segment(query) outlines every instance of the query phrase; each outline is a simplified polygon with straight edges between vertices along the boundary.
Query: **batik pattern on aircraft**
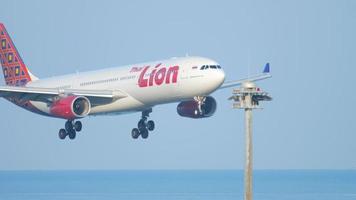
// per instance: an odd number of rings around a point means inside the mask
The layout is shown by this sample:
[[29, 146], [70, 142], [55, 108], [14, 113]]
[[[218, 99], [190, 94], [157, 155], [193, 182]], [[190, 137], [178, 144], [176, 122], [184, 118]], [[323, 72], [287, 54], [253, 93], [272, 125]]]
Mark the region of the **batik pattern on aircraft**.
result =
[[0, 40], [1, 44], [0, 51], [0, 60], [2, 67], [5, 80], [7, 85], [19, 86], [23, 86], [24, 85], [31, 80], [29, 73], [16, 48], [13, 43], [6, 30], [3, 24], [0, 23]]

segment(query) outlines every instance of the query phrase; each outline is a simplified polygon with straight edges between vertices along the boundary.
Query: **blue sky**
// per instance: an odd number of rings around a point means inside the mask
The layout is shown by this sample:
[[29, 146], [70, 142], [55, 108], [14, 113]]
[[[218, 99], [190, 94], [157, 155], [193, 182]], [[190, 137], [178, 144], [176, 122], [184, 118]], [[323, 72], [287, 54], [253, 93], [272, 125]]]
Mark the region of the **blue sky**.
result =
[[[266, 62], [271, 62], [273, 78], [257, 84], [269, 92], [275, 99], [264, 105], [264, 111], [254, 111], [254, 156], [256, 169], [356, 169], [356, 124], [353, 105], [356, 99], [353, 91], [356, 61], [355, 1], [214, 1], [79, 1], [7, 1], [1, 0], [0, 21], [4, 23], [28, 67], [38, 78], [161, 59], [188, 54], [209, 57], [219, 62], [226, 72], [228, 80], [246, 77], [250, 73], [258, 73]], [[231, 94], [231, 88], [213, 93], [218, 102], [218, 109], [215, 115], [209, 119], [195, 120], [179, 117], [176, 111], [176, 104], [157, 106], [151, 116], [156, 122], [157, 127], [147, 140], [131, 140], [130, 132], [139, 119], [140, 113], [108, 117], [91, 117], [82, 120], [84, 128], [74, 141], [58, 139], [57, 132], [64, 124], [63, 120], [48, 118], [30, 113], [0, 99], [1, 116], [0, 169], [243, 169], [244, 154], [243, 111], [231, 109], [231, 103], [227, 99]]]

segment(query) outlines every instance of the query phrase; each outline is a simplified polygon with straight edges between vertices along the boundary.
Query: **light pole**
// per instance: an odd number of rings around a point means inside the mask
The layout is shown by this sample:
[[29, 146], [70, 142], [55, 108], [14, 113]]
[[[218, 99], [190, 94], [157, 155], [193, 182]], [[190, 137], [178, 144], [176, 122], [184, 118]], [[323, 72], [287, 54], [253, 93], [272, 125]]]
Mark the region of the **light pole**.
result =
[[247, 200], [252, 200], [253, 192], [252, 188], [253, 178], [253, 153], [252, 130], [252, 109], [260, 109], [259, 101], [271, 101], [272, 99], [267, 93], [262, 91], [258, 88], [254, 82], [248, 81], [244, 81], [239, 89], [233, 89], [233, 95], [228, 99], [234, 101], [233, 108], [240, 109], [245, 109], [245, 132], [246, 140], [245, 159], [246, 157], [245, 164], [244, 183], [245, 188], [244, 199]]

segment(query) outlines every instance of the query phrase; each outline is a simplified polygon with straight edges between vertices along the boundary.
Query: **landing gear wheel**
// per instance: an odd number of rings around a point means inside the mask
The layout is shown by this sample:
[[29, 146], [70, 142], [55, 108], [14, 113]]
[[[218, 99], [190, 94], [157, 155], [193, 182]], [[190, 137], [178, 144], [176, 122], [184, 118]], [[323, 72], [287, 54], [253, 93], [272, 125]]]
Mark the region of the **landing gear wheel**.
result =
[[137, 139], [139, 137], [140, 133], [138, 129], [136, 128], [132, 129], [132, 130], [131, 134], [133, 139]]
[[76, 134], [75, 130], [71, 130], [73, 131], [68, 132], [68, 135], [71, 140], [75, 139], [76, 135]]
[[64, 129], [60, 129], [58, 134], [60, 139], [65, 139], [67, 135], [71, 140], [72, 140], [76, 138], [76, 133], [81, 131], [82, 129], [82, 123], [79, 121], [75, 121], [74, 123], [74, 120], [67, 120], [65, 123], [65, 127]]
[[145, 119], [141, 119], [138, 123], [138, 129], [141, 129], [139, 130], [144, 129], [146, 128], [146, 126]]
[[67, 132], [71, 132], [72, 129], [73, 131], [73, 125], [72, 121], [70, 121], [68, 120], [65, 124], [65, 129]]
[[141, 130], [140, 131], [141, 136], [143, 139], [147, 139], [149, 134], [147, 129], [143, 129]]
[[66, 138], [67, 134], [66, 130], [64, 129], [60, 129], [58, 134], [60, 139], [63, 140]]
[[147, 139], [149, 135], [149, 131], [150, 131], [154, 130], [155, 126], [154, 122], [151, 120], [147, 121], [150, 113], [152, 112], [152, 108], [149, 108], [149, 109], [142, 111], [142, 115], [141, 118], [137, 124], [137, 128], [132, 129], [132, 130], [131, 134], [134, 139], [137, 139], [141, 134], [141, 136], [143, 139]]
[[74, 124], [74, 127], [75, 131], [80, 132], [82, 129], [82, 123], [80, 121], [76, 121]]
[[155, 125], [154, 121], [151, 120], [147, 122], [147, 128], [149, 131], [153, 131], [155, 127]]

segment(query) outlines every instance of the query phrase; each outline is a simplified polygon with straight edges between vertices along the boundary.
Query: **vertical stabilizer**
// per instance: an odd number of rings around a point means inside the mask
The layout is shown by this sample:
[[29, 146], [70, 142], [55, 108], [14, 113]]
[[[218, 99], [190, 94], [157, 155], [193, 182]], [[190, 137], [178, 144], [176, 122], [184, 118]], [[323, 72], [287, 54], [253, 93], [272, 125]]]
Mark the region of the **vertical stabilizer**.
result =
[[29, 81], [38, 79], [30, 73], [23, 61], [15, 46], [5, 28], [1, 22], [0, 25], [0, 61], [3, 71], [5, 81], [7, 85], [16, 86], [22, 86], [26, 85]]

